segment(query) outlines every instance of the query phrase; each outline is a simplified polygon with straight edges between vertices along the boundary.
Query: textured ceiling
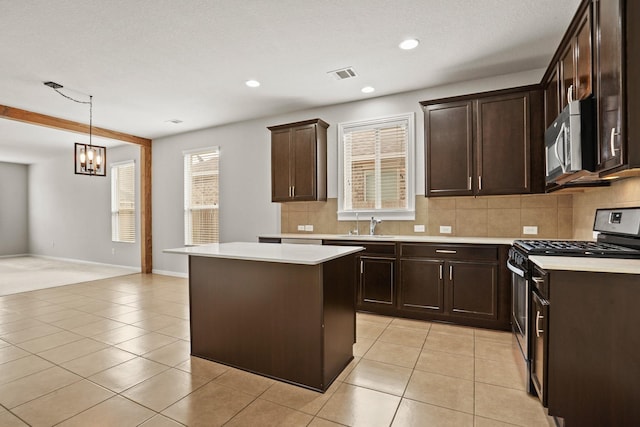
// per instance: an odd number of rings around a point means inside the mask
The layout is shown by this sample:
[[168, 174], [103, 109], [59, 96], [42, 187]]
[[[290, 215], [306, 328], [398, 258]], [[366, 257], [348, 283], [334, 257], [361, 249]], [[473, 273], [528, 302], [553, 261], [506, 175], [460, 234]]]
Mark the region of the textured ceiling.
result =
[[[187, 0], [183, 1], [167, 0], [0, 0], [2, 37], [0, 47], [0, 104], [87, 123], [88, 109], [63, 98], [41, 83], [52, 80], [65, 86], [66, 93], [78, 97], [94, 95], [94, 125], [147, 138], [154, 138], [253, 118], [435, 86], [454, 82], [546, 67], [579, 4], [579, 0], [313, 0]], [[8, 124], [0, 119], [0, 161], [35, 161], [15, 153], [33, 143], [60, 145], [65, 132], [48, 133], [27, 124]], [[348, 66], [354, 67], [359, 77], [343, 81], [333, 80], [326, 72]], [[421, 39], [420, 47], [412, 51], [401, 51], [396, 45], [407, 36]], [[250, 78], [263, 82], [260, 88], [250, 90], [243, 83]], [[375, 86], [376, 92], [366, 95], [359, 91], [365, 85]], [[171, 119], [184, 120], [180, 125], [166, 123]]]

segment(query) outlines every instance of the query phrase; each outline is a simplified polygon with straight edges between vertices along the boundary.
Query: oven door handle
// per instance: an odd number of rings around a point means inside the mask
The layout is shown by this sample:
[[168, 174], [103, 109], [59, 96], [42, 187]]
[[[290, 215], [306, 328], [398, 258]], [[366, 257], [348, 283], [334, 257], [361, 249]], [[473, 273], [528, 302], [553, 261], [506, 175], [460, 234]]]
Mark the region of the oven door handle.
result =
[[519, 276], [524, 278], [525, 276], [525, 271], [519, 268], [513, 264], [511, 262], [507, 261], [507, 265], [508, 269]]

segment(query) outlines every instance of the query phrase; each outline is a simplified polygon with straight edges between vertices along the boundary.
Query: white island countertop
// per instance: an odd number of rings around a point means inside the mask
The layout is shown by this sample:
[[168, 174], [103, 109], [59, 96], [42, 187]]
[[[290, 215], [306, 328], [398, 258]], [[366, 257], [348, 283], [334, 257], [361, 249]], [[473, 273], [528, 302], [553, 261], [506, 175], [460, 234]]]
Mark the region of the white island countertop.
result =
[[593, 257], [574, 257], [552, 256], [529, 256], [529, 260], [544, 270], [553, 270], [576, 271], [611, 273], [634, 274], [640, 275], [640, 259], [595, 258]]
[[171, 249], [166, 249], [162, 252], [194, 256], [268, 262], [311, 265], [316, 265], [347, 255], [361, 251], [364, 247], [354, 246], [329, 246], [294, 244], [280, 244], [245, 242], [232, 242], [228, 243], [211, 244]]

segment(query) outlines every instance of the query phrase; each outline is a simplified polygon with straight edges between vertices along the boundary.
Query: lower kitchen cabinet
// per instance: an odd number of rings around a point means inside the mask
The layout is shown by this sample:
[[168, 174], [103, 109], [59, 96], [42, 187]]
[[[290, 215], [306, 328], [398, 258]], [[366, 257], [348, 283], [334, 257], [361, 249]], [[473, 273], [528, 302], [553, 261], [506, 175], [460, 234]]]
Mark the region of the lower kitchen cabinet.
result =
[[395, 258], [374, 257], [364, 255], [359, 257], [360, 267], [360, 273], [358, 295], [357, 307], [364, 309], [368, 308], [375, 310], [379, 306], [381, 310], [392, 309], [395, 304], [394, 269]]
[[637, 306], [640, 299], [640, 276], [631, 274], [585, 272], [552, 270], [546, 272], [549, 296], [546, 363], [541, 364], [547, 368], [546, 377], [547, 404], [549, 415], [562, 418], [566, 427], [583, 426], [640, 426], [640, 358], [640, 334], [637, 329], [640, 324], [640, 311]]
[[439, 260], [419, 259], [400, 259], [400, 286], [401, 292], [399, 305], [401, 310], [429, 313], [444, 313], [444, 284], [443, 277], [444, 263]]
[[356, 267], [358, 280], [355, 284], [357, 292], [356, 306], [358, 310], [381, 314], [425, 320], [443, 321], [472, 326], [505, 330], [509, 330], [510, 297], [510, 277], [506, 268], [508, 246], [490, 245], [373, 242], [361, 241], [325, 240], [323, 244], [364, 246], [365, 250], [358, 255]]
[[497, 309], [498, 293], [498, 266], [496, 262], [451, 261], [447, 263], [449, 274], [448, 278], [449, 292], [448, 297], [451, 315], [485, 319], [497, 319], [498, 313]]
[[396, 283], [396, 244], [389, 242], [374, 242], [335, 240], [336, 241], [326, 240], [322, 244], [340, 246], [362, 246], [366, 248], [356, 257], [357, 283], [353, 285], [356, 286], [356, 309], [364, 311], [368, 311], [388, 315], [396, 315], [397, 298]]
[[[400, 249], [399, 308], [401, 312], [409, 313], [420, 318], [430, 320], [439, 320], [485, 327], [508, 328], [508, 297], [505, 305], [505, 296], [508, 296], [508, 285], [499, 274], [500, 253], [498, 246], [400, 243]], [[500, 287], [500, 278], [504, 286]], [[503, 303], [500, 308], [501, 299]]]

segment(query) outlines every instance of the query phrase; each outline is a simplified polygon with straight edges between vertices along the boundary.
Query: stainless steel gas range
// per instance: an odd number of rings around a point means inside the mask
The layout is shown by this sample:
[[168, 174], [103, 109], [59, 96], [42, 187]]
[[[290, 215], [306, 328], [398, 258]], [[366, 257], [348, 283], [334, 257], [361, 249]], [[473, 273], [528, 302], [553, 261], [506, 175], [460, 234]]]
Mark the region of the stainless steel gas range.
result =
[[510, 250], [507, 265], [512, 274], [512, 329], [524, 362], [524, 376], [527, 381], [527, 390], [531, 393], [536, 393], [535, 383], [531, 381], [533, 333], [537, 335], [544, 331], [540, 330], [542, 317], [539, 309], [535, 314], [532, 307], [535, 300], [537, 308], [545, 304], [544, 291], [537, 286], [540, 280], [533, 276], [533, 269], [529, 259], [530, 255], [591, 257], [602, 258], [640, 258], [640, 206], [631, 208], [601, 209], [596, 210], [593, 230], [598, 233], [597, 241], [551, 240], [516, 240]]

